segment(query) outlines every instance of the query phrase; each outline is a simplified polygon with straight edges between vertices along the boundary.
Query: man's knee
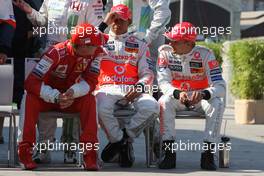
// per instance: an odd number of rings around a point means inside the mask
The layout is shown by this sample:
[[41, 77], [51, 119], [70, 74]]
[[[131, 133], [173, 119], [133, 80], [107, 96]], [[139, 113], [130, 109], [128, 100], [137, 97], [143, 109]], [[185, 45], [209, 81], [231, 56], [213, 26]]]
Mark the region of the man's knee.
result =
[[89, 93], [90, 94], [87, 94], [84, 96], [80, 98], [81, 103], [84, 104], [95, 104], [96, 103], [95, 96]]
[[175, 99], [171, 96], [166, 95], [162, 95], [158, 102], [159, 104], [159, 106], [166, 107], [173, 107], [174, 102], [173, 104], [173, 102], [177, 100]]
[[29, 93], [25, 93], [23, 96], [22, 101], [24, 101], [25, 105], [25, 106], [30, 105], [34, 106], [34, 109], [37, 108], [40, 102], [43, 101], [41, 98], [33, 94]]
[[224, 103], [222, 99], [218, 97], [216, 97], [214, 98], [209, 101], [208, 102], [210, 107], [212, 107], [214, 109], [219, 109], [223, 110], [224, 108]]
[[216, 97], [210, 100], [206, 103], [208, 105], [202, 105], [204, 106], [203, 108], [205, 112], [206, 115], [209, 115], [217, 113], [218, 114], [217, 117], [222, 117], [225, 107], [224, 109], [224, 103], [222, 99], [217, 97]]
[[224, 102], [221, 98], [217, 97], [214, 98], [210, 101], [208, 102], [214, 107], [219, 106], [224, 107]]
[[140, 99], [139, 98], [138, 107], [141, 112], [142, 111], [152, 113], [159, 114], [159, 105], [158, 103], [154, 98], [146, 96], [147, 97], [144, 97]]
[[160, 108], [158, 102], [156, 100], [152, 100], [152, 102], [151, 100], [147, 106], [146, 104], [146, 111], [148, 111], [155, 114], [159, 114], [160, 110]]
[[113, 114], [113, 105], [110, 105], [106, 103], [103, 101], [99, 101], [97, 104], [97, 109], [99, 117], [101, 116], [110, 115], [108, 114]]

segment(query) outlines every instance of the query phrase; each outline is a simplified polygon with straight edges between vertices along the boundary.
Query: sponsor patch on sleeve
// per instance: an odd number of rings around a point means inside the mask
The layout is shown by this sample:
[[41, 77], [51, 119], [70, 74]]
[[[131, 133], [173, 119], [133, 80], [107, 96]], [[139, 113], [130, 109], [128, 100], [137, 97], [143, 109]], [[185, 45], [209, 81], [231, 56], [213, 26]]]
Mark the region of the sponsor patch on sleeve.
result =
[[158, 66], [161, 67], [167, 67], [168, 63], [166, 59], [164, 58], [158, 58]]
[[210, 74], [211, 76], [214, 75], [221, 74], [221, 69], [217, 68], [216, 69], [210, 70]]
[[213, 61], [209, 61], [208, 64], [210, 69], [213, 69], [219, 67], [219, 64], [217, 60], [211, 60]]
[[164, 58], [158, 58], [158, 67], [159, 71], [162, 71], [166, 69], [168, 65], [168, 63], [166, 59]]
[[152, 60], [147, 58], [146, 60], [148, 64], [148, 66], [150, 70], [154, 70], [154, 64]]
[[90, 67], [90, 72], [92, 72], [98, 74], [100, 73], [100, 70], [94, 67]]
[[94, 59], [96, 60], [93, 60], [91, 64], [89, 69], [90, 71], [91, 72], [99, 74], [100, 72], [100, 67], [99, 69], [100, 65], [100, 61], [98, 59]]
[[42, 78], [43, 78], [44, 75], [48, 72], [51, 67], [53, 63], [53, 60], [48, 57], [44, 55], [42, 58], [33, 70], [32, 73], [36, 75], [37, 77]]
[[222, 75], [214, 75], [216, 76], [212, 76], [211, 79], [212, 81], [216, 81], [223, 80]]
[[148, 49], [146, 52], [146, 56], [147, 58], [151, 58], [150, 51]]
[[168, 65], [168, 63], [166, 59], [164, 58], [158, 58], [158, 64], [159, 68], [166, 68]]

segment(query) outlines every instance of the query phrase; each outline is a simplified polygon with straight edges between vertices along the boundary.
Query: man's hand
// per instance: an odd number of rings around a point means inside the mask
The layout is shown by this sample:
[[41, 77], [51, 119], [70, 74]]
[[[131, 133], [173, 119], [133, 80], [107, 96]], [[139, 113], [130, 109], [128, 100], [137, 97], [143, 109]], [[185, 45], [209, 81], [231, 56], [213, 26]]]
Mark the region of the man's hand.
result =
[[121, 98], [123, 99], [118, 100], [115, 104], [121, 107], [125, 107], [128, 106], [129, 103], [127, 99], [125, 98]]
[[143, 92], [144, 93], [145, 88], [144, 84], [145, 85], [144, 83], [137, 83], [125, 96], [125, 97], [129, 102], [133, 102], [133, 100], [140, 96]]
[[69, 107], [73, 104], [74, 100], [74, 96], [73, 98], [74, 93], [73, 89], [70, 89], [64, 93], [60, 94], [58, 98], [58, 102], [60, 106], [61, 109], [64, 109]]
[[189, 103], [190, 101], [189, 97], [188, 96], [187, 92], [181, 92], [179, 95], [179, 99], [181, 103], [185, 105]]
[[133, 102], [134, 100], [135, 99], [141, 95], [141, 92], [132, 91], [128, 93], [125, 95], [125, 97], [129, 102]]
[[5, 63], [7, 58], [7, 55], [3, 53], [0, 53], [0, 65]]
[[26, 13], [29, 14], [33, 13], [32, 12], [32, 7], [27, 3], [23, 0], [13, 0], [13, 4], [15, 5]]
[[203, 98], [202, 94], [200, 94], [202, 93], [198, 91], [194, 91], [192, 94], [191, 98], [190, 99], [190, 105], [194, 105], [200, 102]]
[[74, 97], [74, 90], [73, 89], [69, 89], [65, 92], [65, 96], [69, 98], [67, 99], [74, 99], [73, 95]]
[[136, 85], [125, 95], [125, 97], [121, 99], [116, 102], [116, 105], [123, 107], [127, 106], [128, 104], [132, 102], [144, 92], [143, 89], [144, 91], [144, 84], [140, 84], [140, 83]]
[[123, 107], [127, 106], [128, 104], [134, 101], [134, 99], [135, 99], [141, 95], [141, 93], [139, 92], [133, 91], [131, 91], [127, 93], [124, 98], [121, 99], [116, 102], [116, 105]]
[[118, 14], [115, 12], [109, 12], [108, 14], [107, 12], [106, 18], [105, 16], [104, 23], [105, 23], [109, 26], [110, 25], [113, 23], [114, 23], [115, 20], [119, 18], [119, 14]]

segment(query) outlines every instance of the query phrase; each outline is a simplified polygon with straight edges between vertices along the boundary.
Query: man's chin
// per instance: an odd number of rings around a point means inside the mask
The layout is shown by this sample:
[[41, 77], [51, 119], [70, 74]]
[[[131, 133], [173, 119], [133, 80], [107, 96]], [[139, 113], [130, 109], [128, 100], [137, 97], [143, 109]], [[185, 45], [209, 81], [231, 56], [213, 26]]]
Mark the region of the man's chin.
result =
[[120, 30], [116, 29], [111, 30], [116, 34], [120, 33], [119, 32], [119, 31]]
[[120, 30], [119, 30], [118, 26], [117, 28], [113, 28], [112, 31], [114, 33], [117, 35], [120, 35], [124, 33]]
[[91, 54], [80, 54], [77, 56], [84, 57], [88, 57], [93, 55]]

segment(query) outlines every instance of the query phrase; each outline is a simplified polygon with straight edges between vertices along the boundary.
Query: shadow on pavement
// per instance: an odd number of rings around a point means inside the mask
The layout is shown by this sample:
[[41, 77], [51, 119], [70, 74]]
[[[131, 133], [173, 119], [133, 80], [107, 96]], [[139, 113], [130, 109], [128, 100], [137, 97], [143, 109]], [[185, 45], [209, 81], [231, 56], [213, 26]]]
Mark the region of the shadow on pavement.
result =
[[[263, 138], [258, 141], [254, 141], [251, 139], [246, 140], [241, 138], [234, 137], [230, 135], [232, 146], [231, 144], [232, 149], [230, 152], [230, 168], [224, 169], [219, 169], [218, 172], [225, 173], [241, 173], [245, 174], [256, 173], [264, 173], [264, 150]], [[116, 164], [105, 164], [103, 170], [99, 173], [110, 172], [122, 172], [145, 173], [184, 173], [201, 172], [200, 167], [200, 155], [201, 151], [177, 151], [177, 168], [170, 170], [162, 170], [155, 168], [146, 168], [145, 161], [145, 148], [144, 137], [142, 134], [134, 143], [134, 147], [136, 160], [134, 166], [131, 168], [121, 168]], [[48, 172], [56, 171], [57, 172], [83, 172], [81, 168], [74, 165], [69, 165], [65, 166], [63, 163], [63, 152], [52, 152], [52, 157], [53, 163], [45, 166], [43, 165], [38, 168], [37, 171]], [[177, 137], [176, 141], [188, 142], [202, 142], [203, 132], [199, 130], [181, 129], [176, 130]], [[9, 128], [5, 127], [3, 133], [5, 137], [5, 144], [0, 144], [0, 171], [6, 171], [19, 170], [19, 168], [6, 168], [7, 158], [7, 143], [8, 129]], [[107, 143], [106, 139], [102, 131], [100, 131], [100, 135], [101, 145], [100, 144], [101, 151]], [[60, 139], [61, 129], [62, 128], [58, 128], [56, 135], [57, 139]], [[218, 164], [218, 157], [216, 157], [216, 161]], [[243, 130], [243, 126], [241, 126], [241, 130]]]

